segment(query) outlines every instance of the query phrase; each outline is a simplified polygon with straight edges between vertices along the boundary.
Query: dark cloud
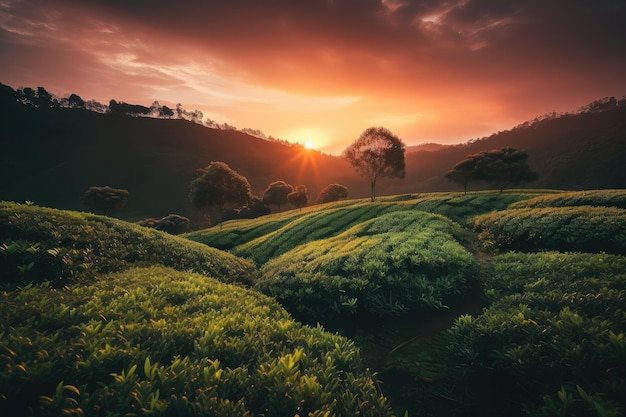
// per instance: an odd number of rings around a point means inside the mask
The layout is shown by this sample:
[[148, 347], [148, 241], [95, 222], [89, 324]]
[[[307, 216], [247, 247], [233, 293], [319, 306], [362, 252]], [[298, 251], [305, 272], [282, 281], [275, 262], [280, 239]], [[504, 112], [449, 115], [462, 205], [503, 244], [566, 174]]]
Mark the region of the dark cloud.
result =
[[[397, 112], [402, 104], [406, 114], [440, 113], [430, 119], [415, 115], [416, 120], [439, 120], [467, 113], [467, 108], [483, 108], [484, 119], [475, 121], [476, 126], [502, 125], [551, 110], [568, 110], [604, 95], [626, 93], [626, 4], [621, 0], [382, 0], [220, 0], [180, 2], [153, 0], [86, 0], [28, 1], [6, 0], [0, 4], [0, 81], [14, 80], [51, 79], [58, 87], [75, 79], [110, 92], [111, 97], [119, 95], [117, 88], [151, 97], [167, 88], [182, 92], [194, 90], [177, 71], [188, 71], [187, 77], [217, 77], [216, 83], [240, 82], [297, 94], [361, 97], [361, 110], [389, 102], [389, 110], [378, 108], [379, 113]], [[408, 135], [429, 130], [427, 125], [417, 123], [405, 129]]]

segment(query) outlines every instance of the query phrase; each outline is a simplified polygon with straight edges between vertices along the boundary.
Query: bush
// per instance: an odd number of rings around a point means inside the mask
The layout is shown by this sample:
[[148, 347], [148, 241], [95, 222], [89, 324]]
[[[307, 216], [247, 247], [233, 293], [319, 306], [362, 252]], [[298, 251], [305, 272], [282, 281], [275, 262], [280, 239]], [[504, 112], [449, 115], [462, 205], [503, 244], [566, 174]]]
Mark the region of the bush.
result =
[[546, 195], [518, 202], [511, 205], [510, 208], [538, 208], [555, 207], [578, 206], [593, 206], [614, 207], [626, 209], [626, 190], [587, 190], [589, 191], [566, 192], [550, 195]]
[[[457, 365], [467, 377], [464, 382], [468, 386], [483, 381], [476, 393], [486, 398], [477, 398], [477, 403], [498, 396], [506, 403], [524, 405], [530, 415], [557, 415], [588, 416], [601, 409], [607, 410], [602, 415], [620, 415], [625, 408], [626, 376], [626, 314], [624, 308], [626, 296], [626, 257], [605, 254], [568, 254], [551, 252], [534, 254], [512, 253], [495, 257], [493, 279], [488, 282], [487, 292], [492, 296], [493, 304], [478, 317], [464, 316], [458, 318], [451, 331], [454, 338], [449, 347], [458, 360]], [[501, 410], [495, 415], [511, 415], [505, 410]], [[491, 392], [484, 381], [493, 381]]]
[[0, 409], [3, 415], [99, 415], [104, 411], [109, 415], [209, 415], [232, 416], [340, 415], [391, 416], [386, 400], [377, 391], [369, 373], [363, 367], [358, 349], [348, 339], [328, 333], [319, 327], [311, 328], [298, 324], [273, 300], [256, 292], [224, 284], [197, 274], [158, 267], [133, 269], [105, 276], [89, 285], [55, 290], [46, 285], [31, 286], [0, 294], [0, 348], [2, 352], [0, 374]]
[[256, 287], [263, 293], [273, 296], [298, 319], [311, 323], [319, 321], [346, 318], [354, 314], [361, 316], [397, 317], [411, 311], [420, 311], [443, 308], [446, 298], [462, 292], [467, 282], [477, 271], [477, 261], [455, 240], [454, 235], [460, 233], [460, 226], [441, 216], [415, 211], [404, 211], [385, 214], [359, 224], [336, 236], [300, 245], [267, 262], [262, 269], [262, 276]]
[[128, 200], [129, 194], [128, 190], [122, 189], [115, 189], [108, 186], [101, 187], [93, 186], [86, 191], [81, 198], [81, 201], [88, 207], [99, 213], [110, 213], [114, 211], [121, 210], [126, 204]]
[[131, 265], [161, 264], [181, 270], [192, 270], [209, 275], [225, 282], [252, 284], [256, 276], [256, 269], [252, 263], [229, 254], [188, 240], [104, 216], [4, 202], [0, 202], [0, 269], [2, 283], [12, 282], [50, 281], [57, 285], [63, 285], [73, 279], [93, 277], [98, 273], [122, 270]]
[[488, 246], [498, 249], [509, 249], [527, 251], [550, 250], [594, 252], [606, 252], [620, 254], [626, 253], [626, 210], [615, 208], [582, 206], [578, 207], [544, 208], [532, 208], [508, 210], [480, 216], [474, 220], [474, 230], [479, 233], [479, 238]]
[[152, 228], [163, 231], [167, 233], [176, 235], [186, 232], [189, 226], [189, 219], [183, 216], [172, 214], [167, 216], [160, 219], [156, 219], [152, 218], [141, 220], [136, 223], [142, 226]]

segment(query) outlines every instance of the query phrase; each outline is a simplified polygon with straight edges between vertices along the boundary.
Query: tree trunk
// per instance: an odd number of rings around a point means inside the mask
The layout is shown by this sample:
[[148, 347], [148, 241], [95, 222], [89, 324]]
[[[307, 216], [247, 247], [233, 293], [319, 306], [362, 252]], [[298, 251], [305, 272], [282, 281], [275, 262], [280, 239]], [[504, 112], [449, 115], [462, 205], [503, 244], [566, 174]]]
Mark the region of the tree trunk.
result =
[[376, 181], [374, 180], [372, 180], [370, 186], [371, 184], [371, 201], [374, 202], [376, 197], [375, 192], [375, 185]]

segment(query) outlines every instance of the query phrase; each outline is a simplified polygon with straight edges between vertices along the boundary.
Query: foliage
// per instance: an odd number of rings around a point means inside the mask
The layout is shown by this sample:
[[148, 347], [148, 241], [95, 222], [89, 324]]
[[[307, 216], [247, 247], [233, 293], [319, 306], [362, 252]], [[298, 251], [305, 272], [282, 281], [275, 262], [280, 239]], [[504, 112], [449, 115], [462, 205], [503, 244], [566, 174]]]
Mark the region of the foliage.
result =
[[189, 219], [183, 216], [172, 214], [167, 216], [160, 219], [156, 219], [152, 218], [141, 220], [136, 223], [142, 226], [153, 228], [172, 234], [181, 234], [187, 231], [189, 224]]
[[216, 206], [222, 212], [226, 205], [232, 205], [237, 207], [242, 206], [248, 202], [251, 198], [251, 188], [246, 178], [240, 175], [229, 167], [226, 163], [220, 162], [211, 162], [208, 166], [200, 171], [201, 175], [191, 182], [189, 196], [190, 200], [195, 207], [202, 210], [208, 210]]
[[242, 257], [249, 258], [260, 265], [305, 243], [334, 236], [346, 230], [363, 221], [368, 220], [395, 208], [387, 205], [378, 205], [369, 203], [343, 208], [327, 208], [323, 211], [313, 210], [307, 212], [302, 216], [289, 216], [291, 220], [272, 232], [261, 235], [238, 246], [231, 251], [235, 254]]
[[[376, 203], [362, 200], [346, 200], [327, 204], [323, 207], [313, 206], [301, 212], [293, 211], [275, 214], [256, 220], [242, 220], [226, 223], [220, 228], [215, 227], [190, 233], [184, 237], [219, 249], [231, 251], [239, 256], [250, 258], [260, 265], [272, 258], [313, 240], [332, 237], [362, 222], [383, 214], [398, 211], [420, 210], [444, 215], [457, 222], [464, 223], [469, 219], [477, 215], [504, 209], [511, 203], [536, 196], [536, 192], [528, 193], [515, 190], [515, 192], [495, 193], [490, 192], [452, 193], [419, 194], [406, 196], [380, 197]], [[459, 238], [465, 239], [469, 232], [464, 232]]]
[[531, 171], [526, 162], [528, 155], [525, 151], [521, 151], [510, 147], [506, 147], [499, 150], [491, 150], [469, 155], [466, 159], [461, 161], [454, 166], [452, 170], [447, 172], [445, 175], [449, 180], [462, 184], [466, 192], [470, 181], [486, 181], [501, 191], [505, 188], [518, 185], [522, 182], [536, 181], [539, 177], [536, 173]]
[[161, 264], [181, 270], [194, 270], [227, 282], [252, 283], [256, 274], [254, 266], [249, 262], [221, 251], [155, 230], [98, 215], [52, 209], [6, 202], [0, 202], [0, 275], [2, 284], [49, 280], [55, 285], [64, 285], [73, 279], [94, 277], [97, 273], [121, 270], [131, 265]]
[[546, 208], [530, 208], [507, 210], [481, 216], [474, 220], [474, 228], [479, 234], [479, 238], [488, 246], [499, 249], [510, 249], [527, 251], [550, 250], [621, 253], [626, 253], [626, 210], [617, 208], [578, 206], [574, 207]]
[[93, 186], [86, 191], [81, 198], [83, 204], [99, 213], [110, 213], [114, 211], [121, 210], [127, 203], [129, 195], [128, 190], [112, 188], [108, 186], [101, 187]]
[[626, 209], [626, 190], [585, 190], [587, 191], [564, 192], [556, 194], [542, 196], [516, 203], [511, 205], [510, 208], [537, 208], [554, 207], [577, 206], [591, 206], [614, 207]]
[[288, 200], [288, 195], [294, 191], [293, 186], [283, 181], [274, 181], [268, 185], [264, 192], [263, 198], [262, 199], [264, 204], [269, 205], [276, 205], [279, 212], [281, 205], [287, 204]]
[[[451, 330], [454, 340], [449, 344], [468, 385], [484, 382], [476, 393], [476, 407], [482, 406], [481, 401], [496, 397], [518, 409], [522, 403], [530, 415], [606, 416], [621, 415], [625, 409], [626, 375], [626, 314], [624, 308], [626, 297], [626, 257], [605, 254], [574, 254], [548, 252], [536, 254], [508, 253], [494, 257], [492, 279], [487, 282], [487, 292], [493, 299], [492, 305], [477, 317], [460, 316]], [[503, 409], [495, 411], [494, 415], [510, 415], [516, 411]], [[491, 391], [487, 392], [484, 381], [492, 381]]]
[[316, 203], [319, 204], [327, 203], [347, 198], [348, 194], [348, 188], [341, 184], [329, 184], [322, 189], [319, 194]]
[[300, 209], [307, 204], [309, 199], [309, 195], [307, 187], [303, 185], [297, 185], [294, 191], [288, 194], [287, 198], [290, 204], [294, 207]]
[[133, 269], [105, 276], [89, 285], [54, 290], [43, 283], [0, 294], [0, 409], [3, 415], [133, 415], [168, 415], [273, 416], [299, 415], [324, 416], [336, 415], [391, 416], [391, 411], [385, 399], [376, 390], [371, 374], [364, 369], [358, 349], [347, 339], [316, 328], [305, 327], [293, 321], [277, 302], [256, 292], [224, 284], [197, 274], [159, 267]]
[[467, 282], [477, 272], [477, 262], [453, 237], [460, 232], [460, 226], [441, 216], [415, 211], [403, 211], [385, 214], [359, 224], [334, 237], [303, 244], [267, 262], [262, 269], [262, 276], [256, 287], [263, 293], [273, 296], [298, 319], [311, 323], [322, 320], [343, 319], [357, 313], [361, 318], [371, 316], [387, 317], [403, 315], [410, 311], [420, 311], [444, 308], [446, 298], [462, 292]]
[[363, 132], [357, 140], [344, 150], [342, 157], [348, 161], [357, 171], [361, 175], [367, 178], [370, 182], [371, 200], [374, 201], [376, 197], [375, 188], [376, 183], [379, 178], [387, 177], [394, 178], [404, 178], [406, 174], [405, 167], [405, 145], [401, 140], [387, 129], [382, 127], [370, 127]]
[[253, 196], [243, 207], [236, 209], [229, 209], [224, 212], [223, 219], [224, 221], [228, 220], [241, 219], [253, 219], [258, 217], [267, 215], [271, 213], [271, 209], [265, 206], [265, 205], [261, 199], [255, 196]]

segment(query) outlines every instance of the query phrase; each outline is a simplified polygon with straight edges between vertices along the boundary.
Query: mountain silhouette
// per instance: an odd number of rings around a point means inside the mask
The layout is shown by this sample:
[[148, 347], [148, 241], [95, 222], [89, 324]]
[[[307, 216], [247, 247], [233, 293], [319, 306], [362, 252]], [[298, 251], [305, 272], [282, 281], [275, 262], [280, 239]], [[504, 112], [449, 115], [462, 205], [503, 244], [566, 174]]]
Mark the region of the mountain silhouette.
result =
[[[369, 185], [343, 159], [279, 141], [262, 139], [236, 130], [213, 129], [187, 120], [139, 117], [118, 113], [99, 113], [80, 107], [47, 106], [16, 99], [15, 90], [0, 84], [0, 131], [3, 151], [0, 156], [0, 199], [20, 202], [31, 201], [38, 205], [86, 211], [79, 198], [91, 186], [109, 186], [129, 190], [130, 197], [126, 208], [117, 216], [131, 220], [175, 214], [193, 216], [195, 211], [188, 199], [189, 183], [198, 176], [197, 171], [213, 161], [223, 161], [249, 180], [254, 194], [260, 196], [271, 182], [281, 180], [294, 185], [306, 185], [313, 202], [322, 188], [331, 183], [339, 183], [349, 187], [349, 198], [368, 197]], [[527, 150], [529, 167], [539, 173], [539, 181], [521, 186], [574, 190], [579, 189], [626, 188], [626, 107], [623, 100], [600, 111], [588, 111], [540, 120], [461, 145], [447, 146], [409, 147], [406, 154], [406, 179], [381, 180], [376, 187], [380, 195], [459, 190], [458, 186], [445, 180], [444, 173], [469, 154], [507, 146]], [[487, 185], [477, 184], [471, 190]]]

